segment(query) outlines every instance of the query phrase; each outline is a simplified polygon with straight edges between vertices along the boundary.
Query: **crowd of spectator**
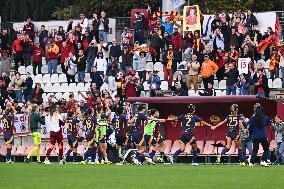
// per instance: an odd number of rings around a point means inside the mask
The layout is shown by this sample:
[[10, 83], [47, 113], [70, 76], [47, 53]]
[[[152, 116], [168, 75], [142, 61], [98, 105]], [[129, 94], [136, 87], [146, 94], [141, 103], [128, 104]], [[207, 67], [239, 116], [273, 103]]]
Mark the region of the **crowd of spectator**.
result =
[[[48, 67], [48, 74], [57, 74], [59, 64], [69, 83], [85, 83], [86, 73], [90, 73], [90, 90], [86, 95], [81, 93], [85, 100], [79, 103], [70, 93], [70, 100], [58, 99], [59, 104], [64, 104], [63, 108], [84, 108], [86, 104], [90, 106], [115, 106], [125, 101], [126, 98], [140, 96], [142, 91], [148, 91], [151, 97], [162, 96], [161, 87], [161, 81], [168, 81], [168, 91], [172, 91], [173, 96], [187, 96], [190, 89], [199, 96], [214, 96], [214, 82], [226, 81], [226, 95], [236, 95], [238, 87], [241, 95], [257, 95], [263, 97], [269, 97], [268, 77], [263, 64], [256, 63], [261, 59], [270, 60], [269, 71], [270, 78], [274, 79], [284, 75], [284, 55], [279, 53], [276, 47], [269, 46], [262, 54], [256, 50], [259, 43], [275, 33], [269, 26], [263, 35], [258, 29], [258, 21], [251, 10], [245, 12], [235, 12], [231, 16], [224, 12], [215, 15], [211, 24], [210, 41], [202, 39], [201, 31], [188, 32], [183, 35], [179, 23], [169, 17], [164, 20], [159, 18], [152, 30], [148, 29], [143, 13], [135, 13], [136, 18], [133, 24], [133, 30], [126, 27], [123, 31], [119, 40], [115, 39], [108, 40], [109, 22], [106, 12], [102, 11], [99, 16], [94, 13], [90, 24], [84, 14], [80, 14], [80, 21], [76, 23], [71, 19], [63, 26], [59, 27], [57, 33], [53, 34], [42, 25], [38, 33], [30, 18], [25, 21], [22, 33], [4, 28], [1, 34], [1, 75], [0, 80], [1, 100], [0, 104], [3, 110], [6, 102], [10, 101], [17, 104], [25, 102], [26, 107], [32, 102], [42, 105], [44, 91], [40, 83], [34, 83], [32, 78], [38, 74], [42, 74], [41, 70], [45, 61]], [[251, 58], [248, 74], [240, 74], [237, 68], [238, 58]], [[33, 67], [33, 73], [27, 73], [24, 81], [18, 71], [20, 66], [29, 66]], [[163, 63], [163, 69], [150, 71], [146, 68], [150, 59], [153, 64]], [[180, 62], [185, 62], [182, 72], [177, 72]], [[48, 96], [46, 106], [54, 100], [54, 96]], [[105, 81], [108, 85], [108, 90], [100, 90]], [[204, 90], [200, 92], [200, 81], [202, 81]], [[115, 91], [115, 100], [110, 97]], [[159, 73], [163, 72], [163, 79]], [[149, 88], [145, 88], [145, 82]]]

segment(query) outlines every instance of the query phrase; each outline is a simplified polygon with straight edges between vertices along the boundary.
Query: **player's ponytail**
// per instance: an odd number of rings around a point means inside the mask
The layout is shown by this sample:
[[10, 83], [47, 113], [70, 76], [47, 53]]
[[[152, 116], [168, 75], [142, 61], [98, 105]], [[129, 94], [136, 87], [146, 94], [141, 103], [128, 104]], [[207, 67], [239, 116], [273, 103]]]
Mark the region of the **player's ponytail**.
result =
[[53, 103], [50, 107], [50, 119], [56, 116], [57, 114], [57, 106], [54, 104]]

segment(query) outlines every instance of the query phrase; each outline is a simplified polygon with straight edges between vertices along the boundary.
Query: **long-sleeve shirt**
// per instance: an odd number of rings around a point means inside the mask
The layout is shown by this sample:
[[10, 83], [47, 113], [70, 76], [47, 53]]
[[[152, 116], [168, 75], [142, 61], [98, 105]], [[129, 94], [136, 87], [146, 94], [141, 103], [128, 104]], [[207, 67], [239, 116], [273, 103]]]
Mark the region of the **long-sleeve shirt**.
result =
[[269, 121], [269, 117], [263, 115], [258, 124], [257, 119], [255, 115], [254, 116], [253, 115], [249, 121], [249, 131], [251, 135], [253, 140], [256, 139], [266, 139], [267, 137], [266, 130], [267, 125], [268, 127]]
[[219, 68], [218, 69], [217, 63], [216, 65], [213, 61], [209, 60], [207, 60], [203, 62], [201, 69], [201, 73], [203, 78], [207, 78], [213, 75], [217, 72]]
[[154, 76], [150, 78], [149, 78], [147, 82], [149, 85], [150, 83], [150, 88], [151, 90], [151, 85], [154, 84], [156, 85], [156, 89], [160, 89], [161, 81], [160, 82], [160, 77], [158, 76]]
[[37, 113], [33, 112], [32, 114], [31, 112], [30, 119], [30, 129], [32, 133], [35, 132], [40, 132], [40, 128], [39, 124], [40, 124], [44, 125], [45, 123], [45, 118], [41, 116]]
[[273, 129], [276, 131], [275, 134], [276, 143], [280, 143], [284, 142], [284, 124], [283, 122], [279, 124], [276, 124], [278, 123], [272, 124]]
[[98, 67], [97, 68], [97, 71], [104, 72], [104, 74], [106, 74], [107, 66], [107, 62], [105, 58], [96, 58], [94, 62], [94, 66]]

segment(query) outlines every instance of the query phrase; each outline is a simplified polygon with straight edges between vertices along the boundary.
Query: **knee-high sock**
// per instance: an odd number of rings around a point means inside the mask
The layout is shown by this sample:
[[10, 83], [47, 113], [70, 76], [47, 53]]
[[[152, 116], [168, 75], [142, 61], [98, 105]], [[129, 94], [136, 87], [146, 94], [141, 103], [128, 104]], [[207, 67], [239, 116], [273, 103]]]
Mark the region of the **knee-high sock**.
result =
[[49, 148], [46, 153], [46, 158], [49, 158], [50, 156], [51, 151], [52, 153], [53, 148]]
[[37, 146], [36, 154], [37, 158], [37, 162], [40, 162], [40, 149], [42, 148], [38, 147]]
[[224, 148], [221, 153], [220, 155], [222, 156], [226, 154], [229, 150], [228, 148]]
[[59, 149], [59, 159], [62, 160], [63, 158], [63, 148]]
[[164, 152], [160, 152], [160, 157], [163, 158], [164, 156]]
[[181, 153], [181, 149], [177, 150], [173, 155], [173, 158], [177, 158], [180, 153]]
[[155, 155], [156, 151], [152, 150], [151, 153], [149, 153], [148, 157], [151, 159], [153, 159], [154, 155]]
[[27, 157], [28, 159], [34, 154], [35, 154], [38, 148], [37, 146], [34, 146], [28, 153]]
[[84, 160], [88, 160], [87, 159], [90, 155], [90, 149], [88, 148], [86, 152], [84, 154]]
[[197, 149], [193, 149], [192, 151], [193, 155], [192, 163], [196, 163], [197, 159]]
[[9, 148], [7, 148], [6, 157], [7, 162], [8, 161], [11, 160], [11, 149]]
[[77, 157], [78, 157], [76, 152], [73, 152], [73, 162], [77, 162]]
[[67, 159], [68, 156], [69, 157], [72, 152], [72, 149], [69, 149], [66, 153], [65, 155]]
[[102, 157], [102, 151], [100, 149], [98, 152], [98, 156], [99, 160], [100, 160], [104, 159]]
[[238, 156], [239, 162], [243, 162], [243, 160], [242, 149], [238, 149]]
[[96, 148], [94, 148], [96, 147], [92, 148], [91, 153], [91, 158], [92, 162], [95, 162], [96, 158]]
[[141, 162], [142, 158], [141, 160], [141, 154], [138, 152], [136, 152], [136, 159]]

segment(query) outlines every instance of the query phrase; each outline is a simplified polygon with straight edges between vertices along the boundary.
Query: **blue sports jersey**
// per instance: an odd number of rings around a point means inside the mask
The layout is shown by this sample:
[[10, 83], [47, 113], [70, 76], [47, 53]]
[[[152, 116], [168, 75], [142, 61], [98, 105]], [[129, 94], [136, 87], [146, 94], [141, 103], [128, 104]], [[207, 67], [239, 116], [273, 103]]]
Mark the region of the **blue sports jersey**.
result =
[[14, 115], [9, 115], [6, 117], [7, 116], [3, 116], [2, 120], [3, 124], [4, 135], [8, 135], [9, 133], [9, 135], [13, 134], [14, 124]]
[[139, 131], [141, 132], [139, 133], [143, 133], [144, 127], [144, 123], [146, 119], [147, 121], [147, 116], [145, 114], [139, 113], [137, 114], [136, 114], [134, 118], [135, 122], [135, 128]]
[[198, 126], [201, 121], [201, 120], [198, 116], [190, 114], [186, 114], [182, 115], [177, 119], [181, 121], [181, 125], [183, 130], [185, 131], [189, 131], [193, 132], [196, 126]]
[[116, 114], [112, 120], [112, 123], [114, 127], [115, 130], [117, 131], [124, 132], [124, 131], [126, 128], [127, 124], [127, 120], [125, 115], [119, 115], [118, 117]]
[[95, 116], [91, 116], [89, 117], [84, 121], [83, 126], [84, 124], [86, 128], [86, 132], [87, 134], [90, 133], [94, 133], [95, 129], [97, 125], [97, 120]]
[[233, 114], [229, 114], [225, 119], [227, 122], [227, 133], [231, 133], [238, 134], [239, 132], [239, 124], [241, 120], [242, 122], [242, 117], [244, 117], [240, 114], [234, 115]]
[[79, 120], [75, 118], [70, 118], [69, 116], [66, 120], [67, 134], [67, 136], [75, 136], [73, 137], [77, 136], [78, 132], [77, 127], [78, 122], [79, 124]]

